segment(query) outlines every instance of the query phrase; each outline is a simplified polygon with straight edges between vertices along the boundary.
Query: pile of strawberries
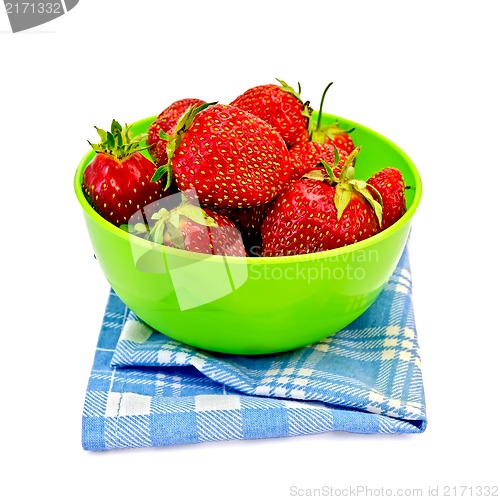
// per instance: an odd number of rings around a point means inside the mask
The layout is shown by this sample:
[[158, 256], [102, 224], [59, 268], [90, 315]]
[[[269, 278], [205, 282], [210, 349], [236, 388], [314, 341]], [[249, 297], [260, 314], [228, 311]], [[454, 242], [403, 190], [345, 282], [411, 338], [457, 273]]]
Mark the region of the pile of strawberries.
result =
[[[100, 138], [100, 143], [90, 144], [97, 153], [83, 172], [82, 188], [91, 206], [103, 217], [116, 226], [157, 243], [191, 251], [213, 254], [244, 256], [277, 256], [310, 253], [341, 247], [363, 240], [390, 226], [406, 212], [405, 185], [401, 172], [397, 168], [385, 167], [366, 181], [355, 178], [355, 162], [361, 148], [354, 145], [350, 130], [341, 130], [337, 125], [321, 126], [323, 96], [318, 118], [314, 124], [309, 102], [303, 102], [298, 92], [279, 79], [278, 83], [251, 87], [228, 104], [208, 103], [200, 99], [186, 98], [174, 102], [161, 112], [145, 134], [134, 136], [130, 128], [113, 120], [110, 132], [96, 128]], [[143, 154], [147, 150], [152, 160]]]

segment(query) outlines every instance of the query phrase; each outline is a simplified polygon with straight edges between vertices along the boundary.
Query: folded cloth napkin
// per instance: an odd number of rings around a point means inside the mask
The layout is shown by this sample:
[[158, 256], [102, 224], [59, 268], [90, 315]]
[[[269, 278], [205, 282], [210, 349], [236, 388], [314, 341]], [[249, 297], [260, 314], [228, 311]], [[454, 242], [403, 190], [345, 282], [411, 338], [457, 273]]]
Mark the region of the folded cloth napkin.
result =
[[419, 352], [412, 305], [411, 277], [407, 249], [405, 249], [397, 268], [379, 297], [363, 315], [335, 335], [300, 349], [272, 355], [250, 356], [217, 354], [188, 346], [157, 332], [139, 320], [111, 290], [102, 325], [84, 404], [82, 434], [83, 449], [91, 450], [160, 446], [235, 439], [249, 439], [303, 435], [334, 431], [357, 433], [422, 433], [427, 425]]

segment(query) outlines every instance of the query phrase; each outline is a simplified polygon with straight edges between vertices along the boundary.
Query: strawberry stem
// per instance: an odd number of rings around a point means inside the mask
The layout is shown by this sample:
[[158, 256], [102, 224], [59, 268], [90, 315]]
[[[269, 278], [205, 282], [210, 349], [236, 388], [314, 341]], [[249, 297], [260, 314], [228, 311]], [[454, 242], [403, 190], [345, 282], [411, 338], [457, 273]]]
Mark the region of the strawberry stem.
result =
[[329, 89], [333, 83], [334, 82], [329, 82], [323, 92], [320, 103], [320, 107], [318, 113], [318, 118], [317, 122], [316, 131], [320, 129], [323, 111], [323, 108], [325, 97]]
[[327, 93], [333, 82], [329, 82], [323, 92], [321, 99], [319, 111], [315, 130], [310, 134], [310, 140], [316, 142], [325, 142], [326, 138], [335, 139], [335, 136], [341, 134], [349, 134], [353, 132], [356, 128], [352, 128], [347, 130], [340, 128], [338, 121], [330, 125], [323, 127], [321, 125], [323, 114], [323, 110], [325, 98]]

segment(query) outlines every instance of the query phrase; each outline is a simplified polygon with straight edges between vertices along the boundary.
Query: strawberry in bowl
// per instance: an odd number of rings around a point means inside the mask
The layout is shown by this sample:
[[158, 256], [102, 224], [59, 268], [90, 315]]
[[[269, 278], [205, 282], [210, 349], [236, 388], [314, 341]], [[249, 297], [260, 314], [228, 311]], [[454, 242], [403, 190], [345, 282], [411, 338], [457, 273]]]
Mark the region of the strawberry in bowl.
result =
[[81, 184], [86, 197], [93, 209], [107, 220], [116, 225], [126, 224], [133, 215], [144, 206], [163, 196], [161, 183], [157, 181], [151, 181], [156, 169], [153, 162], [141, 153], [141, 142], [145, 136], [133, 136], [131, 129], [127, 125], [123, 128], [117, 121], [113, 119], [109, 133], [96, 127], [101, 141], [97, 143], [90, 143], [95, 154], [83, 173]]

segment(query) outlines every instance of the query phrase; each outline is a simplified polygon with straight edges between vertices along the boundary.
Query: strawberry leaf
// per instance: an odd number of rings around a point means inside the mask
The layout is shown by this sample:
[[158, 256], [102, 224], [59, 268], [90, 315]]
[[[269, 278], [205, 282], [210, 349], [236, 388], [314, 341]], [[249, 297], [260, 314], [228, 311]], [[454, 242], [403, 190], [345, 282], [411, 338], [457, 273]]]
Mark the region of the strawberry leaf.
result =
[[160, 130], [158, 134], [159, 138], [163, 139], [161, 140], [169, 141], [173, 140], [173, 136], [172, 136], [168, 134], [163, 130]]
[[382, 227], [382, 206], [378, 201], [374, 199], [369, 189], [365, 188], [358, 191], [365, 197], [365, 198], [372, 207], [375, 213], [380, 227]]
[[110, 150], [113, 150], [115, 147], [115, 140], [113, 134], [109, 132], [107, 132], [107, 143]]
[[163, 244], [164, 242], [164, 237], [165, 221], [161, 218], [154, 226], [148, 237], [149, 240], [154, 242], [158, 244]]
[[378, 189], [374, 186], [371, 184], [367, 183], [366, 185], [370, 187], [370, 189], [376, 193], [378, 200], [382, 205], [382, 196]]
[[338, 180], [334, 174], [334, 172], [333, 170], [327, 162], [322, 159], [321, 158], [320, 162], [324, 168], [327, 173], [329, 177], [332, 182], [338, 182]]
[[191, 106], [182, 114], [177, 123], [174, 134], [177, 144], [182, 140], [182, 136], [185, 131], [191, 126], [192, 122], [197, 114], [205, 109], [210, 106], [216, 104], [216, 102], [209, 103], [204, 103], [197, 107]]
[[325, 179], [325, 175], [319, 170], [315, 169], [308, 172], [305, 174], [304, 174], [302, 178], [306, 178], [314, 180], [324, 181]]
[[111, 133], [114, 135], [121, 135], [122, 130], [123, 130], [120, 124], [114, 119], [112, 120], [111, 129]]
[[122, 127], [116, 120], [113, 120], [111, 126], [111, 130], [107, 132], [97, 127], [94, 127], [98, 134], [101, 142], [96, 144], [88, 141], [92, 148], [97, 152], [106, 152], [118, 159], [123, 159], [137, 152], [148, 148], [147, 144], [142, 146], [140, 143], [146, 139], [147, 135], [146, 133], [140, 134], [134, 136], [129, 126]]
[[343, 184], [338, 184], [335, 189], [334, 202], [335, 206], [337, 210], [337, 220], [340, 220], [345, 209], [351, 200], [352, 195], [352, 191], [347, 185]]
[[299, 88], [298, 92], [284, 81], [277, 78], [276, 79], [281, 85], [282, 90], [294, 96], [298, 101], [302, 103], [302, 100], [300, 95], [301, 89], [300, 83], [298, 83], [298, 88]]
[[338, 149], [335, 145], [334, 148], [334, 167], [337, 167], [339, 163], [339, 154]]
[[365, 188], [366, 188], [367, 184], [364, 180], [358, 179], [350, 179], [349, 182], [349, 184], [359, 191]]
[[96, 153], [100, 152], [104, 152], [106, 150], [102, 149], [102, 148], [100, 143], [93, 143], [87, 140], [88, 143], [91, 147]]
[[173, 169], [171, 165], [172, 164], [169, 164], [167, 170], [167, 179], [165, 183], [165, 190], [169, 189], [170, 186], [172, 182], [173, 174]]
[[350, 153], [346, 159], [339, 177], [339, 181], [342, 182], [348, 181], [354, 178], [354, 165], [355, 159], [361, 148], [360, 145]]
[[[140, 234], [145, 233], [149, 232], [147, 231], [149, 230], [147, 225], [143, 223], [136, 223], [133, 227], [133, 228], [135, 232]], [[128, 228], [128, 225], [127, 226]]]
[[334, 147], [334, 162], [333, 169], [324, 159], [320, 159], [320, 162], [325, 169], [328, 175], [331, 182], [332, 183], [336, 183], [340, 182], [341, 178], [340, 180], [334, 173], [334, 170], [336, 170], [338, 166], [340, 159], [340, 158], [337, 147], [335, 145]]
[[187, 203], [183, 204], [177, 209], [180, 214], [188, 218], [198, 224], [209, 227], [216, 227], [218, 226], [214, 219], [208, 216], [202, 208], [192, 204]]
[[354, 166], [354, 164], [355, 160], [361, 149], [361, 146], [358, 146], [350, 153], [346, 159], [346, 165], [350, 166]]
[[172, 226], [176, 228], [179, 228], [180, 222], [180, 215], [179, 211], [175, 210], [176, 211], [172, 211], [169, 221]]
[[170, 183], [168, 181], [170, 180], [171, 182], [171, 165], [172, 164], [168, 163], [157, 168], [152, 178], [151, 177], [151, 182], [155, 182], [162, 178], [164, 174], [168, 172], [167, 185], [168, 184], [165, 189], [168, 189]]
[[[360, 194], [366, 199], [373, 209], [376, 215], [379, 225], [382, 226], [382, 207], [381, 203], [374, 198], [371, 192], [368, 188], [368, 185], [365, 181], [353, 179], [348, 182], [353, 188], [357, 192]], [[380, 199], [381, 201], [381, 197], [377, 190], [375, 190]]]
[[98, 133], [99, 136], [101, 140], [101, 142], [105, 143], [107, 139], [107, 135], [106, 131], [97, 127], [94, 127]]
[[[168, 222], [166, 230], [170, 241], [173, 247], [180, 249], [185, 249], [184, 236], [180, 228], [176, 227], [172, 224]], [[163, 239], [162, 242], [163, 244]]]
[[154, 213], [151, 217], [152, 220], [158, 220], [166, 216], [168, 212], [165, 208], [161, 208], [158, 212]]

